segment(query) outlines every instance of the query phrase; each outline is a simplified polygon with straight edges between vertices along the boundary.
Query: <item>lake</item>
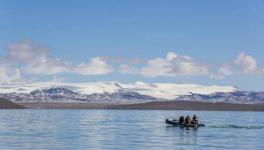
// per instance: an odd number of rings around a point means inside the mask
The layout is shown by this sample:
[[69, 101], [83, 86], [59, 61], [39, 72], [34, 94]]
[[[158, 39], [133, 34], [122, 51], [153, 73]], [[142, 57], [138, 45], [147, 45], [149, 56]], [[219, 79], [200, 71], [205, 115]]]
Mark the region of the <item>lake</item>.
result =
[[[3, 110], [0, 110], [0, 149], [54, 149], [54, 150], [61, 149], [87, 149], [91, 150], [96, 149], [139, 150], [152, 149], [156, 150], [175, 149], [233, 149], [246, 149], [250, 150], [255, 149], [260, 150], [264, 150], [264, 112], [230, 112], [198, 111], [175, 111], [153, 110], [39, 110], [35, 109], [17, 110]], [[175, 127], [168, 127], [164, 122], [165, 118], [177, 117], [188, 114], [191, 115], [196, 114], [199, 118], [200, 122], [206, 124], [206, 127], [202, 127], [197, 130], [188, 130]]]

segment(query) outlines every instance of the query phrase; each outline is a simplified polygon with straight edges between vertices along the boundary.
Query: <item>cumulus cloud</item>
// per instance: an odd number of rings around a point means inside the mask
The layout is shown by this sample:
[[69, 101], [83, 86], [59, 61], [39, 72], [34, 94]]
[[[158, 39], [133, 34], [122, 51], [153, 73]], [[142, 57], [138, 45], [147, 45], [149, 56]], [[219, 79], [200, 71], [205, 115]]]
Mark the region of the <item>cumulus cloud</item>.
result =
[[82, 63], [78, 65], [78, 66], [73, 69], [73, 72], [81, 75], [98, 75], [107, 74], [113, 71], [114, 70], [112, 66], [106, 63], [102, 58], [98, 57], [93, 57], [95, 58], [91, 58], [90, 62], [86, 63]]
[[237, 57], [235, 61], [235, 64], [239, 66], [242, 70], [244, 73], [249, 74], [253, 73], [257, 71], [257, 63], [255, 59], [254, 57], [253, 59], [253, 57], [242, 52], [243, 53], [240, 53]]
[[25, 63], [29, 63], [32, 61], [33, 61], [39, 57], [47, 56], [50, 51], [49, 49], [38, 45], [29, 40], [24, 40], [26, 41], [22, 41], [14, 43], [13, 43], [7, 46], [8, 56], [8, 58], [14, 61]]
[[226, 77], [226, 76], [235, 75], [264, 75], [264, 69], [259, 68], [257, 64], [257, 60], [254, 57], [243, 52], [242, 52], [238, 54], [238, 55], [233, 62], [234, 63], [230, 63], [220, 66], [217, 73], [210, 76], [211, 78], [218, 79], [222, 79]]
[[232, 75], [233, 72], [232, 72], [231, 68], [227, 65], [223, 65], [219, 68], [219, 72], [220, 74], [225, 76]]
[[[124, 73], [130, 73], [139, 74], [143, 76], [151, 77], [164, 76], [171, 76], [186, 75], [190, 76], [197, 75], [205, 75], [209, 73], [207, 66], [203, 65], [200, 64], [194, 61], [191, 57], [178, 55], [176, 53], [172, 52], [168, 52], [166, 58], [157, 58], [149, 60], [145, 66], [139, 69], [135, 69], [135, 67], [131, 67], [127, 65], [125, 66], [120, 66], [119, 70], [122, 70], [119, 72]], [[128, 70], [132, 68], [134, 70]]]
[[62, 62], [60, 59], [45, 57], [44, 55], [43, 57], [39, 57], [28, 64], [24, 69], [27, 73], [31, 74], [42, 75], [52, 75], [60, 73], [67, 72], [71, 69], [70, 68], [67, 64], [67, 63]]
[[139, 74], [145, 76], [149, 77], [166, 76], [173, 76], [171, 63], [169, 62], [165, 59], [160, 58], [156, 58], [156, 59], [149, 60], [147, 64], [148, 65], [144, 67], [140, 70]]
[[35, 75], [56, 75], [56, 74], [68, 72], [69, 73], [74, 73], [82, 75], [97, 75], [106, 74], [111, 72], [114, 70], [112, 66], [106, 63], [105, 58], [99, 57], [91, 58], [90, 62], [86, 63], [82, 63], [77, 66], [72, 66], [67, 62], [63, 61], [60, 59], [53, 56], [50, 49], [39, 45], [29, 40], [24, 40], [26, 41], [21, 41], [13, 43], [7, 46], [7, 60], [11, 63], [19, 64], [23, 73], [25, 73]]
[[119, 66], [118, 71], [124, 74], [137, 74], [139, 70], [138, 69], [137, 67], [131, 66], [127, 64], [123, 64]]
[[127, 74], [139, 75], [147, 77], [153, 77], [166, 76], [170, 77], [181, 76], [190, 76], [207, 75], [212, 78], [217, 79], [222, 79], [227, 76], [238, 74], [245, 74], [264, 75], [264, 69], [258, 68], [256, 59], [253, 57], [245, 53], [240, 53], [234, 61], [218, 66], [211, 65], [209, 70], [208, 66], [197, 62], [191, 56], [179, 55], [173, 52], [168, 52], [166, 57], [159, 57], [147, 60], [137, 57], [132, 58], [118, 57], [95, 57], [90, 59], [89, 62], [84, 62], [75, 66], [52, 55], [51, 49], [39, 45], [29, 40], [21, 41], [10, 44], [6, 47], [7, 53], [4, 57], [0, 59], [0, 83], [6, 82], [7, 83], [20, 80], [23, 76], [32, 77], [35, 75], [55, 75], [62, 73], [72, 73], [82, 75], [101, 75], [110, 73], [114, 71], [114, 68], [111, 64], [119, 65], [118, 70], [120, 73]]
[[19, 81], [21, 78], [21, 73], [19, 68], [16, 68], [7, 64], [2, 63], [1, 65], [0, 63], [0, 83], [10, 83], [15, 81]]
[[177, 58], [178, 57], [179, 57], [176, 53], [172, 52], [168, 52], [167, 55], [167, 57], [166, 57], [168, 61], [171, 61]]
[[190, 57], [185, 55], [181, 55], [183, 56], [177, 54], [173, 52], [168, 52], [166, 58], [167, 61], [181, 61], [179, 62], [183, 61], [184, 62], [190, 61], [193, 59]]
[[24, 64], [23, 70], [27, 73], [29, 74], [44, 75], [49, 75], [56, 74], [68, 71], [70, 69], [69, 68], [68, 64], [64, 62], [57, 58], [52, 57], [50, 53], [52, 51], [51, 50], [42, 46], [36, 44], [31, 41], [27, 40], [26, 41], [22, 41], [11, 44], [7, 46], [8, 53], [8, 57], [9, 59], [19, 63]]
[[214, 79], [222, 79], [226, 77], [227, 76], [229, 76], [233, 74], [232, 68], [230, 66], [226, 65], [223, 65], [219, 67], [217, 73], [216, 74], [212, 74], [210, 77]]

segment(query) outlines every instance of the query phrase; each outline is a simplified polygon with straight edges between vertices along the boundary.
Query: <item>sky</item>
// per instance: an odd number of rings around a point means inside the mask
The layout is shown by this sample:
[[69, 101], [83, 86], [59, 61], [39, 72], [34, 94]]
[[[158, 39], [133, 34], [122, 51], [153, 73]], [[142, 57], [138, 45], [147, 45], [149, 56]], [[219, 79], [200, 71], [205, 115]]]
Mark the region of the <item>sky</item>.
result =
[[0, 0], [0, 85], [49, 81], [72, 82], [118, 81], [126, 83], [138, 81], [149, 82], [189, 83], [209, 85], [230, 85], [249, 90], [264, 90], [264, 43], [264, 0], [223, 0], [219, 1], [205, 0], [200, 1], [194, 0], [135, 0], [131, 1], [125, 0], [55, 0], [36, 1], [32, 0]]

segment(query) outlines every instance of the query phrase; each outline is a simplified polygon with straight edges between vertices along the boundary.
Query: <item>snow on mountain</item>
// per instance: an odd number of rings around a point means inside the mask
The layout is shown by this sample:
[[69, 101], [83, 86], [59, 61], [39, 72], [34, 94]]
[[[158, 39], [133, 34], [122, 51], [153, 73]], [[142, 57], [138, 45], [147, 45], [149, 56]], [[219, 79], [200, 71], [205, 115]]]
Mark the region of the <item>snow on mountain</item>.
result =
[[184, 84], [162, 83], [150, 83], [138, 82], [126, 84], [122, 84], [115, 81], [109, 82], [103, 82], [81, 83], [66, 83], [52, 82], [34, 83], [26, 85], [12, 86], [0, 86], [0, 93], [3, 94], [10, 93], [25, 94], [29, 94], [36, 90], [51, 88], [63, 88], [79, 94], [86, 95], [96, 94], [111, 93], [115, 93], [121, 91], [133, 92], [137, 92], [138, 94], [160, 99], [170, 99], [168, 100], [174, 99], [182, 95], [191, 95], [191, 93], [204, 94], [212, 94], [218, 92], [232, 92], [237, 90], [237, 88], [230, 86], [215, 86], [217, 85], [210, 86], [191, 84]]
[[214, 85], [210, 86], [191, 84], [156, 83], [149, 83], [139, 82], [124, 84], [114, 81], [110, 82], [104, 82], [82, 83], [64, 83], [52, 82], [34, 83], [25, 85], [11, 86], [0, 86], [0, 97], [8, 98], [13, 101], [20, 102], [77, 102], [75, 101], [84, 102], [110, 103], [114, 102], [125, 103], [131, 103], [155, 101], [172, 100], [198, 101], [213, 102], [245, 103], [264, 103], [264, 92], [247, 91], [243, 91], [231, 86], [218, 86]]
[[214, 85], [212, 86], [208, 86], [192, 84], [182, 84], [162, 83], [156, 83], [150, 84], [142, 82], [137, 82], [133, 84], [129, 84], [125, 85], [126, 89], [130, 90], [135, 91], [143, 95], [153, 96], [153, 97], [165, 99], [174, 99], [182, 95], [190, 95], [191, 93], [204, 94], [211, 94], [217, 92], [232, 92], [237, 90], [237, 88], [230, 86], [218, 86]]
[[234, 103], [249, 104], [253, 104], [264, 103], [264, 92], [248, 91], [236, 91], [232, 92], [218, 92], [210, 94], [205, 95], [201, 94], [197, 94], [193, 93], [190, 95], [184, 95], [177, 98], [175, 100], [194, 101], [214, 102], [221, 102]]

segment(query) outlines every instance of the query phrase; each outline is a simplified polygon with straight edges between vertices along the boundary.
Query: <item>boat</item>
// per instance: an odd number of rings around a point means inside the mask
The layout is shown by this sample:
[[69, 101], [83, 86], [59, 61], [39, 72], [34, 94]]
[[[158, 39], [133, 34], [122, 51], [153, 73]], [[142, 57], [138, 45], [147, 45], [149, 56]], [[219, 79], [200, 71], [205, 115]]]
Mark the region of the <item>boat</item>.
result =
[[205, 127], [205, 124], [184, 124], [178, 123], [180, 122], [176, 119], [170, 119], [168, 118], [165, 120], [166, 124], [173, 126], [179, 127], [182, 128], [192, 128]]

